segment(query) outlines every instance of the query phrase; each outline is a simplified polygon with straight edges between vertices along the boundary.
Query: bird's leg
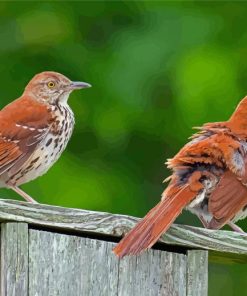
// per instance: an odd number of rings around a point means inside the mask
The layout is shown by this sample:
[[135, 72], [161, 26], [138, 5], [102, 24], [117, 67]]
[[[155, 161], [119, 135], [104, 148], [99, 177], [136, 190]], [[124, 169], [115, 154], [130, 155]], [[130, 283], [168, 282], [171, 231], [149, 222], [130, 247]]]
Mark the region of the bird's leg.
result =
[[202, 215], [198, 215], [198, 217], [203, 225], [205, 229], [206, 228], [209, 228], [209, 224], [204, 218]]
[[226, 224], [235, 231], [239, 233], [241, 233], [247, 235], [247, 233], [244, 232], [246, 231], [243, 231], [240, 227], [233, 223], [233, 222], [230, 221]]
[[31, 197], [26, 193], [18, 187], [13, 185], [8, 185], [9, 188], [13, 190], [21, 196], [27, 201], [31, 203], [37, 203], [35, 204], [39, 203], [37, 202]]

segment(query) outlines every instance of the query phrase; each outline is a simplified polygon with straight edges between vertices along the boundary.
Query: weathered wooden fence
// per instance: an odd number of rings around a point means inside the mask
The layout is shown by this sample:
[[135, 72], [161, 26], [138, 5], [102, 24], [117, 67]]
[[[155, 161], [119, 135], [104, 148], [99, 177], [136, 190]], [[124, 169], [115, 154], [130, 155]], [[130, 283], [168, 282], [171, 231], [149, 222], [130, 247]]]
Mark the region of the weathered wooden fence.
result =
[[186, 226], [173, 225], [154, 248], [136, 257], [127, 257], [119, 261], [112, 252], [113, 247], [121, 235], [130, 229], [138, 219], [122, 215], [115, 215], [107, 213], [78, 210], [45, 205], [37, 205], [9, 200], [0, 200], [1, 244], [1, 296], [120, 296], [160, 296], [207, 296], [208, 258], [213, 261], [247, 262], [247, 238], [237, 233], [225, 231], [214, 231]]

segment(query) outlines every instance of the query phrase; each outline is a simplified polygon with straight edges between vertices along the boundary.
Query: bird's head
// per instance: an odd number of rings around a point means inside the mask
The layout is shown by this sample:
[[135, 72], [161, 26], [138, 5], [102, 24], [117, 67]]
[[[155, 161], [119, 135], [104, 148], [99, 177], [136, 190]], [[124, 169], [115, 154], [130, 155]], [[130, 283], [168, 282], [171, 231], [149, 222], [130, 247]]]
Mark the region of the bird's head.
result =
[[83, 82], [74, 82], [69, 79], [63, 75], [56, 72], [49, 71], [36, 74], [27, 85], [24, 92], [24, 95], [28, 95], [41, 102], [54, 105], [55, 104], [66, 103], [68, 98], [70, 94], [73, 90], [91, 87], [91, 85], [87, 83]]

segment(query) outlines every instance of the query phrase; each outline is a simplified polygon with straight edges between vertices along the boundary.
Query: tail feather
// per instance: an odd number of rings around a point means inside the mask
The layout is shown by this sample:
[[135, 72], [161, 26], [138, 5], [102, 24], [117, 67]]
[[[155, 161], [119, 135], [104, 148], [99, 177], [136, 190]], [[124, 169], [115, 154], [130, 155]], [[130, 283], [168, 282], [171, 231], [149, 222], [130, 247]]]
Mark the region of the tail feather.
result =
[[151, 209], [148, 213], [121, 241], [113, 250], [115, 254], [121, 258], [127, 255], [135, 255], [141, 253], [143, 250], [151, 248], [153, 245], [159, 238], [170, 226], [181, 212], [184, 207], [196, 196], [197, 192], [191, 190], [188, 184], [180, 188], [176, 187], [173, 195], [164, 197], [153, 209]]

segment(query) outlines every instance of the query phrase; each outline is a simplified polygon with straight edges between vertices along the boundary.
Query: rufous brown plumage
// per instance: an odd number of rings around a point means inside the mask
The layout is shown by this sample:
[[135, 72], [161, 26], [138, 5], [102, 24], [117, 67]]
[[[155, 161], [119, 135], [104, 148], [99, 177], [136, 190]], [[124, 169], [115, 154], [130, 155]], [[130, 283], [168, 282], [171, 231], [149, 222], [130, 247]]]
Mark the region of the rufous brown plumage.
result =
[[82, 82], [73, 82], [63, 75], [55, 72], [47, 71], [36, 75], [27, 85], [22, 96], [8, 105], [0, 111], [0, 187], [4, 187], [11, 188], [28, 201], [35, 202], [32, 198], [18, 187], [20, 185], [30, 181], [45, 173], [55, 162], [59, 157], [65, 148], [72, 133], [74, 122], [74, 117], [72, 111], [67, 103], [68, 97], [73, 90], [89, 87], [89, 84]]
[[144, 250], [150, 248], [170, 226], [181, 212], [185, 208], [197, 215], [205, 227], [211, 229], [219, 229], [227, 224], [235, 231], [243, 232], [241, 228], [234, 224], [237, 220], [245, 218], [247, 214], [247, 96], [240, 103], [235, 111], [228, 121], [224, 122], [210, 123], [203, 125], [198, 133], [192, 136], [191, 141], [180, 150], [174, 158], [168, 160], [167, 165], [172, 171], [172, 175], [168, 179], [170, 183], [162, 195], [161, 201], [152, 209], [148, 213], [120, 242], [114, 249], [115, 254], [121, 257], [128, 255], [135, 255], [140, 253]]

